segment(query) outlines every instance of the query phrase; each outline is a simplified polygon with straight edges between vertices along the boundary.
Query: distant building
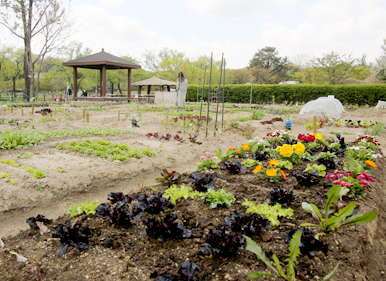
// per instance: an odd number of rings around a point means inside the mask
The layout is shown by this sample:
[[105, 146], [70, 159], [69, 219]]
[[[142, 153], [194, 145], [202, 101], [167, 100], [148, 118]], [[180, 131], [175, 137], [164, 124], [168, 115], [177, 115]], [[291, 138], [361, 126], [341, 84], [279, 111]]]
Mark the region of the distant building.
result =
[[296, 81], [285, 81], [283, 82], [278, 83], [280, 84], [297, 84], [300, 82]]

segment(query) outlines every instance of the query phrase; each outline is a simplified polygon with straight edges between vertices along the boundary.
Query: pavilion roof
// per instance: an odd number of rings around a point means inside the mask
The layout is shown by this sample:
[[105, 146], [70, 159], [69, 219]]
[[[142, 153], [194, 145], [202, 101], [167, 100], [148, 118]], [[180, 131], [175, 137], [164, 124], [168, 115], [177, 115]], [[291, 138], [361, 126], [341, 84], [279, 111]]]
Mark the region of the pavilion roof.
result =
[[175, 86], [178, 84], [175, 82], [169, 81], [158, 78], [156, 76], [152, 76], [154, 77], [145, 80], [132, 83], [133, 86], [159, 86], [163, 85], [170, 86]]
[[64, 66], [68, 66], [84, 68], [97, 69], [101, 69], [102, 65], [106, 65], [106, 69], [138, 69], [142, 67], [137, 64], [132, 62], [115, 56], [105, 52], [103, 48], [101, 52], [83, 57], [70, 61], [63, 63]]

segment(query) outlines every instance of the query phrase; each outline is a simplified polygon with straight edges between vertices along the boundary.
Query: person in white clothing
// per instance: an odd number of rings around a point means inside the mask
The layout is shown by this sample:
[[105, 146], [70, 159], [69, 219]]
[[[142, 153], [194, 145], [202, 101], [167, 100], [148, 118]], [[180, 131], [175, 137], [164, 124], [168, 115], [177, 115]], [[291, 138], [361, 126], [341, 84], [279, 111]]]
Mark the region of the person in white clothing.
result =
[[183, 72], [179, 72], [177, 82], [177, 88], [176, 86], [177, 94], [177, 106], [180, 107], [185, 106], [185, 103], [188, 86], [188, 81], [184, 76]]

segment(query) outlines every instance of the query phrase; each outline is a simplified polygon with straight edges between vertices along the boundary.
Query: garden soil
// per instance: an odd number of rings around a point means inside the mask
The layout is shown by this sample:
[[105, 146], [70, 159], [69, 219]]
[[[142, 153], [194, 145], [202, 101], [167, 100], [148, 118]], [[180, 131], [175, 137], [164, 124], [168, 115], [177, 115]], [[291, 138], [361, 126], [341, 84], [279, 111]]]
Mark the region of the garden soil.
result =
[[[128, 143], [130, 147], [150, 147], [157, 153], [156, 157], [144, 157], [123, 163], [56, 149], [58, 145], [81, 140], [86, 137], [72, 137], [48, 140], [27, 150], [8, 150], [0, 152], [0, 157], [14, 160], [20, 165], [30, 166], [46, 172], [46, 178], [34, 179], [23, 169], [0, 163], [1, 172], [10, 174], [19, 181], [14, 185], [0, 178], [0, 237], [4, 243], [4, 247], [0, 246], [0, 280], [99, 280], [155, 280], [148, 277], [156, 270], [160, 272], [169, 271], [176, 274], [182, 262], [189, 259], [200, 267], [199, 278], [203, 280], [245, 280], [248, 273], [269, 271], [251, 252], [241, 249], [235, 258], [222, 258], [204, 253], [202, 246], [210, 229], [224, 224], [224, 217], [232, 216], [235, 210], [246, 211], [241, 204], [244, 198], [257, 203], [266, 203], [268, 193], [276, 186], [293, 190], [297, 199], [289, 206], [294, 209], [294, 218], [282, 218], [280, 226], [271, 228], [266, 235], [253, 237], [270, 258], [275, 253], [282, 262], [288, 253], [288, 246], [284, 240], [285, 233], [304, 223], [314, 223], [313, 219], [301, 209], [301, 202], [306, 201], [322, 208], [330, 183], [325, 179], [311, 189], [299, 187], [294, 177], [288, 176], [285, 182], [275, 184], [257, 179], [251, 168], [239, 175], [231, 175], [222, 170], [213, 170], [200, 173], [214, 173], [216, 181], [214, 189], [227, 188], [238, 200], [229, 208], [220, 207], [212, 210], [203, 201], [189, 200], [180, 200], [173, 209], [169, 209], [157, 216], [162, 218], [167, 214], [172, 213], [178, 215], [178, 221], [192, 230], [192, 239], [170, 239], [162, 243], [139, 233], [145, 226], [137, 221], [131, 228], [123, 229], [115, 227], [105, 219], [86, 215], [75, 218], [68, 217], [68, 207], [85, 201], [97, 200], [108, 203], [107, 194], [111, 192], [122, 192], [136, 198], [141, 194], [155, 194], [149, 187], [162, 191], [167, 186], [155, 185], [154, 180], [163, 169], [184, 173], [178, 184], [191, 184], [185, 170], [195, 171], [201, 153], [238, 146], [251, 138], [264, 137], [267, 133], [284, 128], [282, 121], [269, 125], [263, 125], [257, 120], [239, 123], [238, 128], [226, 127], [223, 133], [221, 129], [215, 136], [212, 127], [205, 139], [205, 129], [200, 131], [199, 139], [203, 145], [194, 144], [188, 141], [188, 128], [160, 125], [166, 116], [156, 112], [137, 112], [133, 106], [122, 106], [121, 108], [99, 111], [89, 111], [91, 123], [86, 123], [81, 108], [72, 108], [72, 115], [57, 113], [54, 122], [37, 122], [43, 117], [39, 114], [20, 116], [20, 112], [16, 110], [11, 115], [8, 110], [0, 119], [5, 121], [0, 130], [12, 130], [16, 129], [32, 131], [85, 128], [95, 126], [129, 129], [134, 133], [111, 136], [86, 136], [92, 140], [102, 139], [119, 143]], [[385, 170], [385, 160], [381, 159], [373, 173], [376, 182], [370, 185], [368, 198], [357, 198], [361, 212], [378, 211], [378, 217], [367, 225], [340, 229], [320, 237], [321, 241], [330, 243], [327, 255], [319, 251], [314, 258], [303, 256], [298, 259], [297, 280], [320, 280], [339, 263], [338, 274], [331, 280], [385, 280], [386, 217]], [[60, 258], [55, 252], [61, 241], [51, 237], [56, 228], [69, 220], [82, 223], [82, 228], [90, 228], [90, 248], [84, 252], [72, 247]], [[386, 122], [386, 110], [361, 109], [348, 111], [342, 119], [381, 121]], [[317, 132], [334, 138], [334, 132], [340, 132], [347, 142], [352, 142], [364, 128], [322, 127]], [[49, 232], [43, 233], [28, 227], [26, 219], [41, 213], [55, 222], [47, 225]], [[303, 124], [312, 122], [312, 116], [293, 115], [293, 136], [307, 132]], [[153, 138], [146, 138], [146, 133], [178, 134], [186, 141], [182, 144], [174, 140], [163, 141]], [[267, 120], [277, 116], [280, 106], [271, 107], [272, 114], [267, 114], [263, 120]], [[27, 263], [17, 262], [12, 250], [28, 258]], [[13, 118], [18, 118], [27, 128], [7, 124]], [[248, 115], [248, 113], [231, 113], [231, 122]], [[140, 128], [131, 128], [131, 115], [136, 115]], [[14, 156], [26, 152], [32, 152], [34, 157], [22, 159]], [[294, 171], [303, 171], [306, 165], [295, 166]], [[379, 137], [380, 144], [386, 144], [386, 137]], [[347, 196], [342, 199], [350, 203], [354, 198]], [[117, 110], [121, 111], [121, 120], [117, 122]], [[43, 186], [43, 191], [35, 190], [38, 185]], [[261, 280], [275, 280], [268, 276]], [[147, 213], [142, 219], [152, 216]], [[318, 228], [312, 228], [315, 234]]]

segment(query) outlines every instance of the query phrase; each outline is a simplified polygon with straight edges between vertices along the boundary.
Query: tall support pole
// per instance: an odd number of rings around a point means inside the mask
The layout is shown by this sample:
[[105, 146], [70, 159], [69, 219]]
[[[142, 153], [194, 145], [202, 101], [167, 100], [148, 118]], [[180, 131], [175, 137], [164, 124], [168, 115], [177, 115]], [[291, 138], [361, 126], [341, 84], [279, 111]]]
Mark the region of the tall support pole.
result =
[[217, 106], [216, 113], [215, 124], [214, 137], [216, 137], [217, 125], [218, 113], [220, 97], [221, 89], [221, 85], [222, 73], [224, 57], [224, 53], [222, 53], [222, 58], [220, 70], [220, 75], [218, 91], [217, 98]]
[[196, 133], [198, 136], [200, 126], [201, 124], [201, 117], [203, 104], [204, 88], [205, 84], [206, 70], [206, 66], [205, 64], [204, 75], [203, 83], [202, 92], [201, 102], [200, 111], [200, 115], [197, 128], [197, 133]]
[[102, 72], [102, 67], [100, 70], [100, 83], [99, 88], [100, 86], [99, 96], [102, 97], [103, 82], [102, 75], [103, 77]]
[[222, 95], [222, 132], [224, 129], [224, 106], [225, 108], [224, 103], [225, 87], [225, 78], [226, 62], [224, 58], [224, 74]]
[[102, 83], [101, 94], [102, 97], [106, 97], [106, 65], [102, 65], [102, 75], [101, 79]]
[[253, 83], [253, 75], [251, 79], [251, 83], [250, 98], [250, 110], [251, 108], [252, 101], [252, 97]]
[[128, 69], [128, 101], [130, 104], [131, 100], [131, 69]]
[[209, 84], [208, 99], [207, 115], [206, 126], [207, 124], [206, 131], [206, 138], [208, 134], [209, 115], [210, 98], [211, 82], [212, 72], [212, 68], [213, 54], [213, 53], [212, 51], [211, 55], [211, 59], [210, 72]]
[[78, 99], [77, 98], [77, 90], [78, 92], [77, 87], [77, 67], [73, 67], [73, 75], [74, 73], [73, 80], [73, 92], [74, 100]]

